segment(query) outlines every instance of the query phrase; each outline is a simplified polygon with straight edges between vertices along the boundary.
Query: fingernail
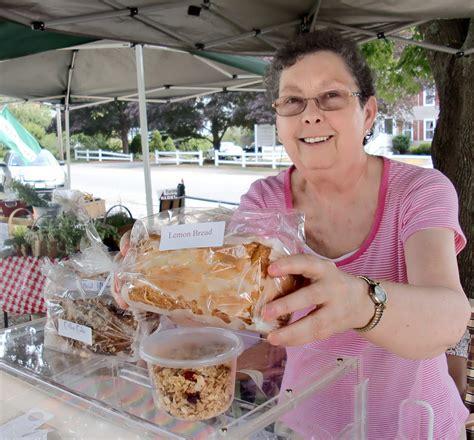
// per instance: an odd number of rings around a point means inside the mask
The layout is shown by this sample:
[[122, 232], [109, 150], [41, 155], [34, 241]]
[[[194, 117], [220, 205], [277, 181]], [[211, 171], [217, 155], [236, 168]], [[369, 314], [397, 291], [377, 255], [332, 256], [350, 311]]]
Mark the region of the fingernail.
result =
[[273, 263], [268, 268], [268, 273], [273, 276], [274, 276], [278, 275], [279, 272], [279, 268], [277, 264]]
[[268, 335], [267, 339], [271, 345], [279, 345], [279, 337], [277, 333], [273, 332]]

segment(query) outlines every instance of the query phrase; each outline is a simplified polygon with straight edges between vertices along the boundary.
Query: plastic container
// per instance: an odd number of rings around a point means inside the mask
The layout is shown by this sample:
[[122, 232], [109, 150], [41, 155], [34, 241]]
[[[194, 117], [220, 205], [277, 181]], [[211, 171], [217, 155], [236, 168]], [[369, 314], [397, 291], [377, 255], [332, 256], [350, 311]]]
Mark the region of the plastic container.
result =
[[237, 358], [243, 350], [243, 343], [239, 336], [230, 331], [225, 329], [206, 327], [194, 328], [177, 328], [154, 333], [143, 340], [140, 349], [140, 356], [148, 363], [148, 369], [153, 388], [153, 394], [155, 405], [178, 419], [191, 421], [208, 419], [216, 416], [226, 411], [230, 406], [233, 400], [235, 383]]

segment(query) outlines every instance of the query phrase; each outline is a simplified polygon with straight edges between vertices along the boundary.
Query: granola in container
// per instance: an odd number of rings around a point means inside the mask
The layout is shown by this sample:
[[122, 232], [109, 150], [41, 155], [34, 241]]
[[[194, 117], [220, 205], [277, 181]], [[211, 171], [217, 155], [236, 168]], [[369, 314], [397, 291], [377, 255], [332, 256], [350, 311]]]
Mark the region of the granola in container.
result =
[[147, 362], [149, 373], [153, 388], [153, 397], [157, 406], [178, 419], [191, 421], [204, 420], [214, 417], [226, 411], [230, 406], [233, 400], [234, 394], [237, 358], [243, 350], [243, 343], [237, 335], [228, 330], [217, 328], [203, 327], [205, 328], [178, 328], [155, 333], [143, 340], [140, 349], [140, 356]]

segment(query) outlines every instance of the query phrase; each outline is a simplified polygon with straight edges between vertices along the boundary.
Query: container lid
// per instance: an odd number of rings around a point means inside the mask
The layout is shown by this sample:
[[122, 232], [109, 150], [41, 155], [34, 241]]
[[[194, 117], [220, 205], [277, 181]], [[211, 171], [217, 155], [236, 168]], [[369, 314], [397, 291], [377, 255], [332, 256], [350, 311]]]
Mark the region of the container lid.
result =
[[150, 363], [166, 367], [179, 368], [196, 368], [220, 364], [237, 357], [243, 350], [243, 343], [239, 336], [228, 330], [219, 328], [205, 327], [196, 328], [192, 327], [187, 328], [183, 327], [157, 332], [144, 339], [140, 346], [140, 357]]

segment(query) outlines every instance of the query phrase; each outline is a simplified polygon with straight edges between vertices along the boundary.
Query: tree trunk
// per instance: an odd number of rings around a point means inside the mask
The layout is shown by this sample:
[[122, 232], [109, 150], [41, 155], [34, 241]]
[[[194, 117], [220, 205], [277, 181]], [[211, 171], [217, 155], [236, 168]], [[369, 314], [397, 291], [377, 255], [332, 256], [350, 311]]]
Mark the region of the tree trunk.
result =
[[129, 148], [128, 131], [128, 126], [122, 126], [120, 130], [120, 133], [122, 144], [123, 153], [128, 154], [129, 152]]
[[212, 137], [213, 148], [216, 150], [220, 150], [220, 143], [221, 139], [220, 134], [220, 125], [218, 120], [216, 119], [212, 119], [211, 122], [211, 129], [210, 129]]
[[[474, 55], [466, 56], [457, 56], [429, 50], [427, 54], [434, 76], [440, 103], [440, 111], [432, 144], [432, 157], [434, 166], [446, 175], [453, 183], [458, 193], [460, 206], [460, 223], [468, 241], [467, 247], [458, 255], [458, 260], [462, 284], [467, 295], [474, 298], [474, 212], [473, 159], [474, 137]], [[466, 50], [474, 47], [474, 19], [458, 19], [456, 20], [438, 20], [421, 25], [420, 29], [427, 41], [437, 44]]]

